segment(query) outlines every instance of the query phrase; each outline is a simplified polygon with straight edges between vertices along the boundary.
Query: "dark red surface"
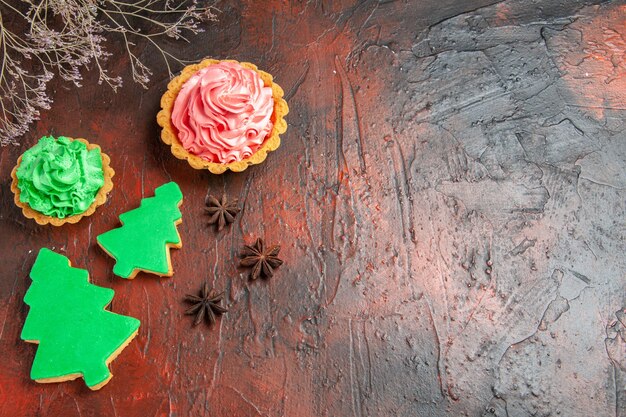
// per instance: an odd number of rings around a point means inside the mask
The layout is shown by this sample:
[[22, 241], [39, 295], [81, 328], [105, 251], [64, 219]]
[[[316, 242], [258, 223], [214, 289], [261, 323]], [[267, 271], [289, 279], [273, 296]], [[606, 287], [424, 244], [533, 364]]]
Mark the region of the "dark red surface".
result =
[[[219, 20], [187, 45], [167, 45], [192, 61], [208, 56], [249, 61], [270, 72], [284, 89], [291, 110], [282, 146], [263, 163], [242, 173], [215, 176], [174, 158], [160, 140], [155, 118], [168, 77], [155, 52], [147, 49], [142, 58], [157, 68], [149, 91], [129, 83], [116, 95], [88, 74], [81, 90], [57, 81], [53, 105], [21, 140], [22, 146], [0, 148], [1, 195], [0, 250], [5, 256], [0, 269], [0, 416], [497, 416], [626, 416], [624, 341], [625, 329], [625, 202], [625, 6], [622, 2], [538, 1], [518, 2], [430, 0], [374, 2], [221, 2]], [[28, 274], [39, 248], [46, 246], [68, 256], [75, 266], [88, 269], [94, 283], [116, 290], [111, 310], [141, 319], [140, 334], [112, 364], [113, 380], [99, 392], [91, 392], [81, 380], [41, 386], [28, 378], [36, 347], [18, 338], [28, 310], [22, 300], [29, 284]], [[116, 174], [111, 198], [93, 216], [60, 228], [37, 226], [13, 206], [9, 174], [18, 156], [45, 133], [88, 138], [110, 155]], [[118, 214], [133, 208], [158, 185], [174, 179], [183, 191], [182, 249], [172, 251], [174, 278], [158, 278], [142, 274], [131, 282], [112, 276], [112, 261], [96, 246], [95, 236], [118, 225]], [[283, 265], [272, 280], [251, 282], [237, 265], [239, 248], [259, 236], [282, 247]], [[226, 293], [229, 310], [214, 328], [191, 327], [192, 318], [184, 316], [184, 294], [197, 291], [205, 279]], [[207, 193], [226, 193], [244, 204], [236, 223], [219, 234], [207, 226], [202, 204]], [[128, 73], [129, 63], [115, 42], [112, 72]]]

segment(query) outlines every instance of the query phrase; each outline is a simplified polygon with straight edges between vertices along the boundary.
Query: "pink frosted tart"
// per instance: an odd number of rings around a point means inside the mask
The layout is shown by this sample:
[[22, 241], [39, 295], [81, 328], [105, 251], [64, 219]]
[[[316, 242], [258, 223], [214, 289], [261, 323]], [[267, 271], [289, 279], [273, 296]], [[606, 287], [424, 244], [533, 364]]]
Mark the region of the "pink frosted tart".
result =
[[206, 59], [199, 63], [185, 67], [180, 75], [174, 78], [168, 85], [168, 89], [161, 99], [161, 110], [157, 116], [157, 122], [162, 128], [161, 139], [170, 146], [172, 152], [178, 159], [186, 159], [194, 169], [207, 169], [216, 175], [229, 170], [237, 172], [245, 170], [249, 165], [258, 164], [265, 160], [268, 152], [275, 150], [280, 146], [280, 135], [286, 131], [287, 125], [283, 117], [289, 112], [282, 88], [273, 81], [273, 77], [250, 63], [225, 60]]

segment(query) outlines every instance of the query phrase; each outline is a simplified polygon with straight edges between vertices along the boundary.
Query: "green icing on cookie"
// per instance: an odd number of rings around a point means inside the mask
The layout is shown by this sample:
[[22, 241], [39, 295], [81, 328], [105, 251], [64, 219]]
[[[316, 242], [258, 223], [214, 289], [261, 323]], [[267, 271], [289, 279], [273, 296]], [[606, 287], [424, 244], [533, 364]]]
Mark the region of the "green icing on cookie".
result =
[[122, 226], [99, 235], [96, 242], [117, 261], [112, 271], [117, 275], [124, 278], [134, 278], [135, 274], [140, 270], [163, 276], [171, 276], [172, 272], [169, 254], [170, 247], [178, 247], [182, 245], [176, 226], [182, 219], [182, 215], [179, 209], [183, 196], [179, 186], [173, 182], [169, 182], [155, 189], [155, 197], [145, 198], [141, 201], [140, 207], [120, 215]]
[[140, 324], [139, 320], [107, 311], [104, 308], [110, 303], [114, 295], [114, 290], [90, 284], [87, 270], [71, 267], [70, 261], [66, 257], [42, 247], [30, 273], [32, 284], [23, 299], [30, 307], [21, 335], [22, 340], [39, 343], [30, 376], [40, 382], [55, 382], [73, 379], [82, 375], [87, 385], [93, 389], [98, 389], [112, 377], [107, 364], [135, 335]]
[[61, 136], [57, 139], [51, 136], [46, 136], [41, 138], [37, 144], [24, 153], [16, 174], [20, 191], [20, 201], [27, 204], [34, 210], [48, 216], [62, 218], [82, 213], [92, 204], [98, 191], [104, 184], [104, 177], [101, 154], [98, 148], [88, 150], [84, 143]]

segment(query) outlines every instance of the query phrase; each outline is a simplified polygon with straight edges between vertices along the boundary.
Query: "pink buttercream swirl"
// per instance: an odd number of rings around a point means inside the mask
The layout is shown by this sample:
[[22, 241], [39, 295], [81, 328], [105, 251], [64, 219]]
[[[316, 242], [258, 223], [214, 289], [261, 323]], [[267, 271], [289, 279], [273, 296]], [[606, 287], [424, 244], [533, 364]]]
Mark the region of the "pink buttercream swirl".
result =
[[202, 69], [184, 83], [175, 101], [171, 117], [172, 123], [177, 130], [178, 138], [184, 148], [191, 153], [205, 160], [220, 163], [228, 163], [242, 160], [249, 157], [259, 149], [272, 129], [273, 125], [270, 119], [273, 111], [274, 102], [271, 87], [265, 87], [263, 81], [257, 72], [243, 67], [238, 63], [230, 62], [221, 62]]

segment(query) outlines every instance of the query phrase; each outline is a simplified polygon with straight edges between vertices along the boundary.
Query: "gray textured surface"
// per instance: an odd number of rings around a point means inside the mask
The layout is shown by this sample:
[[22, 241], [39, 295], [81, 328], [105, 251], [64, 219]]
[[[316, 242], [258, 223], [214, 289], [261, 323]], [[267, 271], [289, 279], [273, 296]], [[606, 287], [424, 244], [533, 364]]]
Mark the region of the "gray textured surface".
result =
[[[397, 193], [401, 207], [396, 215], [427, 233], [418, 233], [415, 244], [407, 240], [409, 260], [414, 250], [429, 260], [419, 272], [425, 296], [432, 308], [440, 351], [438, 362], [444, 395], [453, 400], [448, 411], [431, 412], [435, 415], [473, 415], [487, 404], [485, 415], [512, 416], [626, 416], [624, 340], [625, 268], [624, 255], [626, 139], [624, 128], [626, 81], [624, 30], [625, 7], [616, 3], [586, 7], [574, 3], [540, 2], [544, 7], [530, 7], [530, 2], [505, 2], [442, 21], [419, 34], [409, 53], [370, 49], [361, 60], [381, 54], [392, 57], [395, 67], [406, 74], [406, 80], [396, 80], [397, 100], [391, 104], [394, 167], [405, 174], [408, 185]], [[491, 274], [485, 275], [487, 258], [492, 260]]]

